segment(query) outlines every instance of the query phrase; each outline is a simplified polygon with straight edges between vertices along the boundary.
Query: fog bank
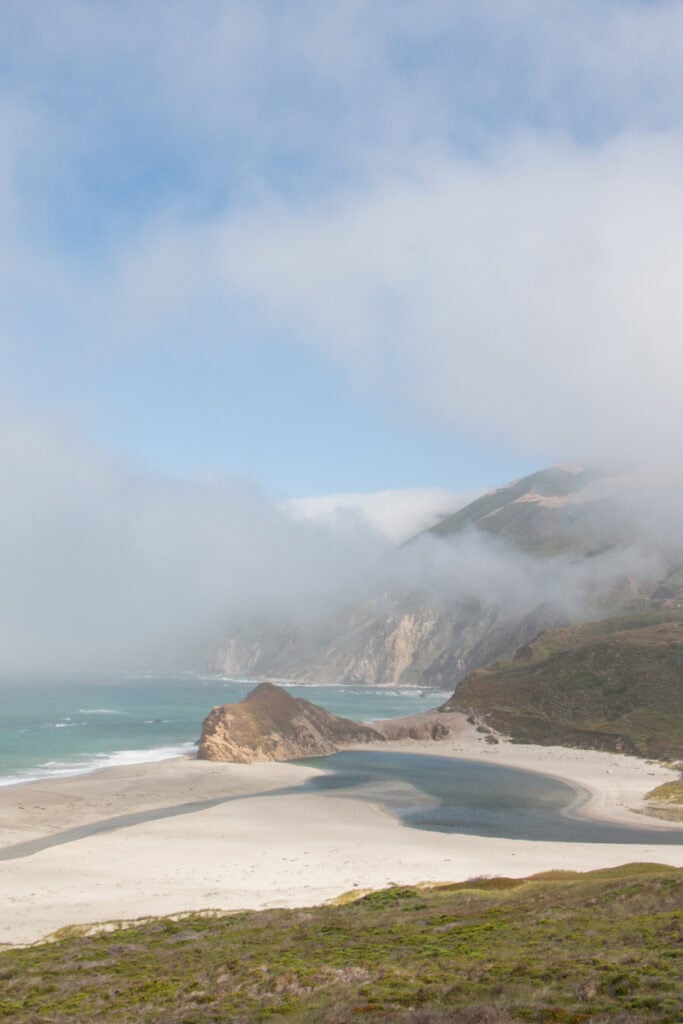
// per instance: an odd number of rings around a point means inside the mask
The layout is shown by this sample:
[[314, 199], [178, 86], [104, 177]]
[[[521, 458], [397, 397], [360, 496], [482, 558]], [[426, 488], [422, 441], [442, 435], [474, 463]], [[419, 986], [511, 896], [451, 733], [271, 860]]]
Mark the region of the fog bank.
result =
[[[681, 491], [660, 483], [614, 488], [615, 500], [596, 506], [600, 530], [615, 541], [589, 559], [570, 554], [541, 558], [516, 550], [500, 539], [472, 529], [446, 541], [430, 535], [398, 548], [376, 524], [378, 507], [392, 513], [382, 519], [388, 530], [418, 522], [430, 503], [410, 492], [402, 509], [400, 492], [375, 499], [375, 523], [363, 516], [357, 500], [345, 504], [337, 495], [322, 503], [326, 515], [293, 513], [287, 504], [269, 499], [251, 483], [221, 478], [175, 479], [146, 471], [134, 472], [46, 424], [29, 423], [18, 417], [5, 419], [0, 430], [0, 484], [4, 496], [0, 534], [0, 674], [86, 670], [201, 667], [234, 630], [258, 620], [266, 629], [291, 624], [304, 628], [329, 622], [345, 608], [382, 595], [388, 600], [408, 594], [453, 606], [466, 600], [505, 608], [518, 617], [541, 605], [571, 619], [599, 616], [612, 588], [628, 586], [628, 577], [655, 582], [683, 555]], [[437, 515], [442, 492], [431, 511]]]
[[49, 426], [6, 419], [0, 430], [0, 485], [4, 497], [0, 534], [0, 674], [91, 669], [201, 666], [207, 652], [236, 622], [256, 613], [267, 617], [287, 613], [302, 620], [334, 609], [340, 601], [352, 600], [365, 585], [389, 547], [388, 540], [359, 517], [348, 520], [343, 528], [293, 518], [248, 482], [222, 478], [174, 479], [144, 471], [134, 472]]

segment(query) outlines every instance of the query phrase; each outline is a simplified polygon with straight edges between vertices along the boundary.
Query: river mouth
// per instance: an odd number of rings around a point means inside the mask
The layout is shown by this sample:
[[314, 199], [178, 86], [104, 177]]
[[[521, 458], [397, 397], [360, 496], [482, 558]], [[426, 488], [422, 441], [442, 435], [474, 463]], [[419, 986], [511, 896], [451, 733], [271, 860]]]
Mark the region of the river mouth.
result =
[[541, 773], [456, 758], [391, 752], [354, 750], [304, 762], [324, 771], [304, 784], [305, 789], [326, 794], [365, 799], [382, 805], [406, 826], [433, 831], [529, 841], [664, 845], [683, 844], [683, 829], [628, 826], [589, 818], [580, 813], [590, 796], [587, 790]]
[[293, 796], [308, 792], [346, 799], [361, 799], [383, 806], [406, 826], [417, 829], [525, 841], [575, 843], [633, 844], [644, 846], [683, 845], [683, 829], [656, 829], [627, 826], [586, 818], [579, 811], [589, 797], [588, 791], [541, 773], [449, 757], [374, 751], [351, 751], [292, 763], [317, 768], [316, 774], [305, 782], [268, 790], [225, 795], [125, 813], [12, 844], [0, 849], [0, 862], [21, 859], [64, 844], [153, 821], [180, 817], [244, 800]]

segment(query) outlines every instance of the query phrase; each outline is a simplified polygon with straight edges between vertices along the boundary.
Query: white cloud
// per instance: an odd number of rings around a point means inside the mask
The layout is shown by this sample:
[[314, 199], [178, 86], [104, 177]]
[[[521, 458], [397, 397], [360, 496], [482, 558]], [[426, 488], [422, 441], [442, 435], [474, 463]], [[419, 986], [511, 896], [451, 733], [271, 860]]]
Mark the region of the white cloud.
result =
[[590, 559], [533, 559], [480, 532], [465, 532], [448, 543], [428, 534], [400, 549], [387, 538], [465, 500], [447, 492], [423, 491], [330, 496], [277, 505], [247, 483], [222, 478], [180, 479], [132, 470], [106, 459], [55, 426], [6, 415], [0, 420], [0, 487], [3, 497], [0, 549], [0, 680], [25, 671], [47, 676], [69, 671], [198, 665], [240, 626], [311, 628], [311, 637], [341, 621], [338, 614], [372, 597], [381, 600], [409, 593], [452, 604], [477, 600], [519, 616], [542, 604], [572, 617], [596, 614], [600, 597], [630, 573], [657, 581], [667, 564], [680, 564], [681, 491], [671, 491], [670, 480], [640, 489], [635, 479], [615, 505], [596, 512], [617, 537], [622, 524], [633, 543]]
[[201, 664], [204, 656], [236, 624], [257, 615], [275, 623], [284, 613], [300, 621], [327, 614], [366, 588], [389, 546], [359, 521], [354, 529], [339, 531], [323, 523], [296, 521], [247, 483], [226, 479], [177, 479], [132, 470], [106, 459], [47, 421], [41, 424], [5, 415], [0, 422], [0, 488], [4, 497], [0, 535], [0, 674], [32, 670], [47, 673], [71, 670]]
[[368, 493], [335, 494], [287, 500], [282, 507], [298, 517], [329, 523], [343, 528], [354, 524], [359, 520], [368, 524], [395, 543], [400, 543], [433, 525], [441, 519], [461, 508], [476, 497], [478, 493], [458, 494], [443, 488], [420, 488], [416, 489], [386, 490]]
[[[326, 352], [366, 388], [476, 435], [487, 434], [539, 456], [668, 453], [681, 427], [680, 380], [683, 322], [678, 295], [683, 198], [682, 10], [680, 3], [484, 2], [472, 10], [442, 2], [305, 4], [207, 3], [203, 20], [171, 1], [154, 20], [138, 5], [67, 1], [34, 7], [9, 2], [0, 15], [6, 45], [13, 48], [12, 82], [16, 96], [0, 109], [0, 202], [2, 287], [6, 313], [1, 346], [59, 355], [77, 368], [94, 352], [141, 345], [192, 346], [199, 360], [207, 348], [240, 346], [267, 332]], [[96, 233], [96, 248], [60, 246], [40, 220], [70, 181], [79, 183], [111, 152], [138, 152], [148, 135], [169, 167], [181, 152], [193, 171], [175, 182], [164, 202], [149, 198], [132, 217], [122, 196], [97, 213], [107, 229]], [[272, 174], [271, 160], [299, 183], [290, 189]], [[28, 89], [39, 69], [46, 89]], [[89, 131], [98, 116], [102, 133]]]
[[538, 452], [553, 450], [597, 456], [675, 454], [683, 423], [680, 382], [683, 377], [683, 307], [680, 302], [683, 219], [683, 143], [655, 136], [629, 135], [590, 149], [559, 140], [527, 137], [483, 161], [445, 160], [423, 166], [410, 178], [380, 179], [373, 188], [337, 201], [291, 210], [281, 205], [225, 223], [221, 245], [226, 285], [253, 295], [272, 320], [327, 351], [350, 371], [370, 380], [387, 400], [401, 399], [457, 427], [475, 430]]
[[[109, 161], [115, 178], [134, 153], [145, 152], [152, 175], [158, 159], [171, 179], [181, 164], [181, 193], [215, 188], [226, 198], [226, 179], [240, 187], [227, 190], [230, 206], [273, 186], [303, 194], [328, 190], [330, 183], [387, 167], [408, 166], [424, 151], [474, 151], [524, 124], [584, 139], [600, 139], [626, 128], [659, 130], [682, 126], [683, 11], [678, 1], [604, 0], [598, 4], [585, 0], [483, 0], [475, 5], [434, 0], [338, 0], [329, 5], [310, 0], [274, 4], [268, 0], [204, 0], [198, 13], [183, 0], [169, 0], [153, 7], [124, 0], [47, 0], [39, 5], [7, 0], [0, 8], [0, 57], [9, 69], [7, 88], [23, 94], [70, 133], [67, 156], [77, 172], [85, 159]], [[168, 198], [165, 176], [158, 194]], [[58, 164], [47, 167], [46, 184]]]

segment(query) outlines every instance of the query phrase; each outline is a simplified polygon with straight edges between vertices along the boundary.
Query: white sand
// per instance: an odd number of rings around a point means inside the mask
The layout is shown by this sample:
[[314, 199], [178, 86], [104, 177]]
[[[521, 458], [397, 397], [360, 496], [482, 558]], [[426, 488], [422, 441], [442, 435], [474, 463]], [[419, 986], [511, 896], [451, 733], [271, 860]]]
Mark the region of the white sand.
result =
[[[226, 910], [315, 904], [351, 889], [430, 881], [464, 880], [481, 874], [519, 876], [554, 868], [588, 869], [642, 860], [683, 866], [683, 844], [645, 846], [530, 842], [436, 833], [406, 828], [381, 808], [358, 800], [308, 793], [254, 797], [257, 793], [301, 783], [317, 770], [292, 764], [222, 765], [185, 759], [112, 769], [90, 775], [0, 789], [0, 848], [121, 814], [231, 796], [238, 798], [179, 816], [167, 817], [64, 843], [20, 859], [0, 861], [0, 943], [29, 943], [67, 925], [211, 908]], [[501, 744], [490, 747], [465, 725], [457, 735], [441, 743], [404, 742], [388, 748], [470, 757], [554, 774], [592, 790], [590, 813], [616, 820], [663, 826], [633, 813], [648, 790], [677, 774], [635, 758], [594, 752]]]

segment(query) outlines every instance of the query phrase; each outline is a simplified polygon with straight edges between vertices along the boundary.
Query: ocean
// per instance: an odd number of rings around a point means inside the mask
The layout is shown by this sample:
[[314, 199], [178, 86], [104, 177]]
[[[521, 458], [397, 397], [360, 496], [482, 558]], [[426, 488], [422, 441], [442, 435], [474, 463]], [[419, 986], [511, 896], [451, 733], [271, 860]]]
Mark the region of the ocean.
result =
[[[82, 774], [105, 767], [163, 760], [192, 751], [201, 731], [201, 723], [213, 706], [240, 700], [256, 685], [255, 681], [186, 674], [180, 675], [98, 676], [0, 683], [3, 713], [0, 719], [0, 786], [44, 778]], [[376, 689], [346, 686], [286, 685], [290, 692], [322, 706], [333, 713], [363, 721], [414, 714], [439, 705], [446, 696], [432, 693], [424, 695], [413, 689]]]

